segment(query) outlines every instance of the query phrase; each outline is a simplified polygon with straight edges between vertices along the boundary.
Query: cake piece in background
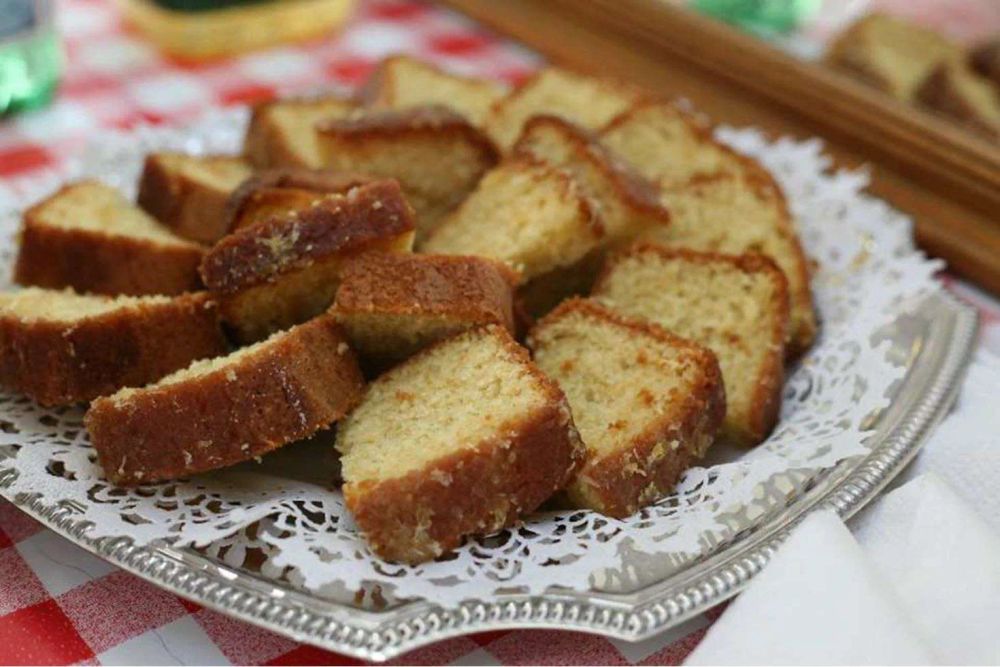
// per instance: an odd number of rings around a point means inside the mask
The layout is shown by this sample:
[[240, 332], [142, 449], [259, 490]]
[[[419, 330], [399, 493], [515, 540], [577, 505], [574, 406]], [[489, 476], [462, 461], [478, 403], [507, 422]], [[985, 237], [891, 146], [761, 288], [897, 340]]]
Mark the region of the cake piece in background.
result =
[[422, 252], [482, 256], [502, 262], [521, 275], [522, 289], [535, 280], [543, 281], [547, 290], [556, 289], [560, 294], [579, 281], [579, 277], [591, 275], [589, 258], [594, 256], [605, 235], [603, 224], [596, 212], [597, 207], [577, 181], [564, 171], [531, 159], [514, 157], [508, 159], [486, 174], [472, 194], [432, 232], [421, 247]]
[[673, 335], [653, 324], [625, 318], [588, 299], [568, 299], [536, 325], [527, 340], [537, 366], [557, 383], [566, 395], [586, 451], [586, 460], [567, 486], [566, 495], [573, 506], [593, 510], [622, 519], [671, 492], [684, 471], [705, 455], [726, 413], [725, 391], [717, 360], [709, 349]]
[[588, 129], [597, 129], [648, 95], [639, 88], [616, 80], [590, 77], [559, 68], [549, 67], [538, 72], [493, 106], [486, 123], [487, 131], [501, 149], [505, 150], [513, 144], [521, 132], [523, 126], [531, 117], [542, 114], [559, 116]]
[[642, 242], [615, 257], [605, 268], [593, 290], [593, 299], [626, 316], [645, 319], [677, 335], [707, 347], [716, 355], [724, 379], [727, 408], [721, 434], [730, 441], [748, 446], [757, 444], [767, 438], [778, 419], [784, 375], [784, 344], [789, 316], [788, 289], [784, 275], [770, 259], [760, 255], [733, 256], [666, 248]]
[[828, 49], [825, 60], [828, 64], [849, 74], [860, 81], [877, 88], [904, 102], [914, 102], [918, 88], [934, 68], [945, 61], [963, 61], [965, 57], [963, 48], [936, 31], [913, 24], [904, 19], [876, 12], [865, 15], [837, 37]]
[[475, 188], [482, 175], [496, 164], [498, 157], [495, 146], [487, 136], [462, 116], [442, 106], [427, 106], [400, 110], [374, 110], [318, 124], [320, 148], [325, 168], [337, 171], [358, 172], [384, 178], [396, 178], [416, 212], [417, 244]]
[[527, 121], [511, 152], [541, 161], [570, 173], [590, 198], [597, 204], [605, 230], [605, 244], [620, 244], [631, 240], [652, 229], [665, 229], [670, 224], [670, 213], [659, 201], [659, 188], [634, 170], [630, 164], [604, 149], [595, 136], [585, 129], [557, 116], [537, 115]]
[[443, 70], [431, 64], [403, 55], [396, 55], [384, 59], [366, 83], [360, 95], [361, 99], [372, 108], [401, 110], [430, 105], [440, 105], [448, 107], [462, 115], [474, 125], [482, 127], [491, 106], [508, 92], [505, 86], [492, 80], [460, 76]]
[[584, 453], [565, 398], [554, 382], [541, 373], [503, 327], [492, 325], [460, 333], [428, 348], [384, 374], [370, 385], [362, 403], [338, 426], [337, 447], [341, 452], [345, 502], [372, 551], [385, 559], [410, 563], [432, 560], [459, 546], [466, 535], [486, 535], [511, 525], [534, 510], [569, 480]]
[[182, 237], [201, 243], [212, 244], [227, 233], [226, 204], [230, 195], [252, 172], [249, 164], [239, 157], [216, 155], [197, 156], [180, 153], [161, 152], [147, 154], [140, 180], [137, 201], [141, 208]]
[[988, 79], [979, 75], [961, 62], [950, 62], [941, 64], [932, 71], [916, 91], [916, 101], [922, 107], [944, 116], [971, 130], [994, 141], [1000, 140], [1000, 93], [995, 85]]
[[202, 246], [178, 236], [129, 201], [115, 189], [96, 181], [88, 180], [69, 184], [25, 212], [14, 276], [15, 282], [24, 285], [59, 289], [69, 287], [77, 291], [113, 295], [173, 295], [197, 289], [200, 285], [197, 269], [204, 253]]
[[311, 206], [324, 194], [342, 193], [376, 179], [359, 174], [295, 168], [276, 168], [258, 172], [243, 182], [229, 197], [225, 209], [224, 217], [227, 233], [268, 219]]
[[343, 327], [353, 347], [369, 367], [380, 369], [407, 358], [432, 343], [464, 330], [484, 324], [498, 324], [514, 334], [513, 291], [519, 277], [503, 264], [479, 257], [398, 253], [368, 253], [344, 263], [332, 313]]
[[206, 255], [200, 269], [205, 285], [219, 299], [223, 318], [241, 342], [255, 342], [276, 331], [307, 320], [325, 311], [333, 301], [343, 261], [351, 256], [370, 251], [410, 251], [412, 244], [414, 225], [413, 212], [394, 180], [371, 181], [344, 192], [320, 196], [313, 205], [238, 230], [219, 241]]
[[791, 299], [791, 320], [787, 353], [794, 358], [807, 351], [814, 342], [818, 328], [810, 284], [809, 268], [782, 190], [768, 170], [755, 160], [739, 153], [714, 139], [710, 126], [698, 118], [667, 103], [639, 104], [607, 125], [601, 136], [602, 142], [646, 176], [659, 183], [661, 202], [671, 211], [671, 226], [650, 227], [643, 237], [662, 243], [699, 250], [737, 254], [756, 252], [770, 256], [786, 275]]
[[310, 436], [339, 419], [360, 400], [365, 385], [356, 361], [336, 322], [325, 315], [220, 358], [199, 361], [146, 387], [125, 389], [93, 402], [84, 421], [104, 472], [112, 483], [127, 486], [179, 478], [247, 461], [282, 446]]
[[44, 406], [64, 405], [91, 400], [129, 386], [141, 386], [187, 365], [195, 360], [227, 354], [228, 346], [220, 327], [217, 307], [205, 292], [178, 296], [116, 297], [76, 294], [69, 290], [64, 291], [27, 288], [14, 292], [0, 293], [0, 385], [29, 396]]
[[1000, 37], [983, 43], [970, 50], [968, 61], [969, 66], [980, 75], [988, 79], [1000, 90]]
[[319, 122], [333, 118], [343, 117], [355, 112], [359, 105], [355, 101], [335, 96], [326, 96], [317, 98], [281, 99], [257, 105], [254, 109], [244, 142], [244, 156], [255, 168], [286, 167], [320, 168], [322, 161], [317, 142], [315, 125]]

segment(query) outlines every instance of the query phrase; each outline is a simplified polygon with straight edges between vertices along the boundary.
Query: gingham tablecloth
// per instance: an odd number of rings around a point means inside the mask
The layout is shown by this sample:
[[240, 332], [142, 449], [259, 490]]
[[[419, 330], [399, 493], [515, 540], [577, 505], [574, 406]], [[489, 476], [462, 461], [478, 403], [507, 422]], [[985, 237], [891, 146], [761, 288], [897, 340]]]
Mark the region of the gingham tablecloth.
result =
[[[379, 57], [402, 50], [467, 73], [519, 80], [540, 62], [531, 52], [487, 33], [457, 14], [412, 1], [369, 0], [340, 37], [209, 64], [191, 65], [170, 62], [121, 24], [116, 11], [105, 0], [60, 0], [58, 18], [68, 55], [68, 70], [57, 101], [47, 109], [0, 123], [0, 179], [20, 176], [42, 168], [60, 168], [99, 127], [127, 128], [139, 122], [184, 122], [212, 106], [244, 103], [331, 83], [353, 86], [363, 80]], [[288, 640], [177, 598], [96, 558], [39, 525], [6, 501], [0, 501], [0, 664], [358, 664], [355, 660]], [[493, 632], [449, 640], [405, 655], [394, 662], [424, 664], [678, 664], [695, 647], [718, 612], [710, 612], [671, 631], [636, 645], [570, 632], [540, 631]], [[1000, 302], [946, 276], [950, 289], [979, 306], [984, 315], [983, 343], [1000, 352]]]

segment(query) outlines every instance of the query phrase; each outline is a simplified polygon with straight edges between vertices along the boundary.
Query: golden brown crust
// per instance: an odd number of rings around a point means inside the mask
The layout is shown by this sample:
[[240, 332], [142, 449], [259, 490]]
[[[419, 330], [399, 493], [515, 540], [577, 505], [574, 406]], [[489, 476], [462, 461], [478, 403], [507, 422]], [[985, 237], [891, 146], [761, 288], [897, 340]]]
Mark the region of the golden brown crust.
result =
[[124, 397], [118, 395], [96, 399], [85, 416], [85, 424], [109, 481], [125, 486], [182, 477], [227, 466], [257, 457], [291, 442], [307, 437], [342, 417], [361, 399], [363, 381], [357, 363], [336, 323], [327, 315], [273, 337], [239, 362], [172, 384], [150, 386]]
[[[193, 178], [169, 164], [169, 158], [165, 158], [163, 153], [147, 154], [139, 184], [137, 202], [139, 206], [163, 224], [171, 228], [180, 236], [202, 243], [210, 244], [215, 242], [227, 232], [226, 204], [231, 191]], [[208, 164], [215, 160], [235, 161], [239, 158], [219, 155], [198, 158]]]
[[335, 254], [359, 251], [377, 241], [404, 235], [414, 229], [413, 212], [403, 197], [398, 184], [391, 180], [380, 180], [361, 185], [343, 194], [325, 195], [312, 207], [241, 229], [223, 239], [207, 253], [200, 269], [205, 284], [212, 292], [227, 295], [273, 281], [281, 274], [292, 272]]
[[67, 323], [47, 321], [26, 321], [11, 315], [0, 315], [0, 383], [47, 406], [88, 401], [127, 386], [139, 386], [155, 380], [196, 360], [226, 354], [228, 347], [219, 325], [217, 306], [206, 293], [182, 295], [163, 304], [145, 304]]
[[[917, 89], [915, 95], [916, 101], [925, 108], [945, 116], [963, 126], [993, 140], [1000, 138], [1000, 124], [992, 122], [983, 116], [980, 112], [969, 100], [966, 95], [960, 88], [955, 78], [960, 75], [955, 64], [942, 63], [934, 69]], [[1000, 99], [993, 99], [994, 106], [1000, 106]], [[965, 75], [971, 77], [977, 76], [970, 72]]]
[[971, 50], [968, 58], [969, 66], [981, 75], [991, 80], [995, 86], [1000, 87], [1000, 39], [992, 39], [979, 45]]
[[[496, 438], [485, 441], [477, 446], [437, 460], [432, 465], [399, 478], [382, 481], [346, 482], [344, 489], [345, 501], [372, 550], [386, 560], [415, 563], [431, 560], [460, 545], [466, 535], [491, 533], [514, 524], [520, 517], [531, 512], [568, 481], [579, 463], [582, 447], [563, 394], [556, 384], [535, 367], [525, 350], [514, 342], [505, 329], [492, 324], [484, 329], [501, 338], [512, 359], [524, 364], [548, 397], [547, 405], [515, 424], [498, 425]], [[431, 346], [406, 363], [411, 363], [449, 341], [445, 340]], [[389, 371], [383, 378], [391, 377], [395, 371]]]
[[[610, 456], [590, 457], [576, 473], [575, 482], [567, 486], [567, 494], [573, 505], [591, 508], [609, 516], [624, 518], [634, 513], [642, 506], [658, 500], [672, 490], [685, 470], [702, 457], [713, 441], [726, 413], [725, 389], [720, 369], [714, 354], [707, 348], [677, 336], [654, 324], [625, 317], [589, 299], [574, 298], [566, 301], [539, 322], [534, 331], [542, 331], [545, 327], [574, 312], [627, 329], [634, 337], [651, 338], [656, 342], [682, 349], [701, 371], [696, 384], [680, 399], [681, 405], [675, 410], [649, 425], [643, 433], [626, 447]], [[529, 338], [529, 348], [536, 349], [533, 333]]]
[[47, 204], [45, 200], [25, 212], [18, 256], [13, 278], [18, 284], [60, 289], [68, 286], [79, 292], [114, 295], [120, 294], [137, 296], [154, 294], [175, 295], [198, 289], [201, 285], [197, 269], [204, 253], [203, 249], [194, 244], [164, 245], [143, 239], [111, 235], [96, 231], [58, 227], [40, 222], [37, 211]]
[[228, 198], [224, 214], [227, 233], [259, 221], [266, 216], [259, 210], [266, 207], [272, 210], [286, 205], [290, 208], [296, 203], [306, 203], [306, 194], [309, 202], [314, 201], [317, 193], [343, 193], [354, 187], [368, 183], [376, 179], [360, 174], [296, 168], [276, 168], [262, 171], [245, 180]]
[[698, 264], [726, 263], [745, 273], [764, 273], [769, 275], [772, 282], [777, 288], [770, 310], [780, 316], [773, 319], [769, 345], [762, 367], [758, 369], [758, 382], [754, 389], [747, 432], [737, 433], [727, 431], [726, 435], [740, 444], [753, 445], [765, 440], [778, 421], [784, 377], [785, 344], [789, 322], [790, 305], [787, 279], [771, 258], [753, 252], [737, 256], [718, 253], [692, 251], [684, 248], [666, 247], [651, 242], [640, 242], [619, 253], [607, 262], [593, 289], [593, 295], [599, 295], [616, 264], [626, 258], [650, 253], [655, 254], [667, 261], [677, 259]]
[[369, 142], [377, 139], [398, 140], [404, 136], [435, 136], [448, 135], [460, 137], [478, 150], [481, 160], [487, 169], [498, 161], [499, 153], [493, 142], [463, 116], [444, 106], [430, 105], [401, 110], [373, 110], [351, 117], [333, 119], [317, 124], [317, 130], [321, 138], [334, 138], [339, 145], [350, 144], [362, 146]]
[[651, 224], [670, 224], [670, 213], [660, 202], [660, 194], [658, 186], [641, 176], [629, 165], [612, 154], [600, 143], [596, 134], [561, 117], [549, 115], [535, 115], [524, 124], [519, 138], [511, 149], [512, 154], [533, 157], [544, 161], [544, 156], [536, 155], [531, 146], [531, 135], [533, 131], [549, 128], [561, 134], [574, 148], [576, 158], [590, 163], [603, 174], [622, 200], [639, 215], [646, 217]]
[[512, 287], [518, 283], [518, 275], [503, 264], [483, 257], [392, 253], [369, 253], [350, 260], [344, 265], [334, 307], [335, 314], [370, 313], [405, 315], [445, 315], [478, 324], [497, 323], [513, 332]]

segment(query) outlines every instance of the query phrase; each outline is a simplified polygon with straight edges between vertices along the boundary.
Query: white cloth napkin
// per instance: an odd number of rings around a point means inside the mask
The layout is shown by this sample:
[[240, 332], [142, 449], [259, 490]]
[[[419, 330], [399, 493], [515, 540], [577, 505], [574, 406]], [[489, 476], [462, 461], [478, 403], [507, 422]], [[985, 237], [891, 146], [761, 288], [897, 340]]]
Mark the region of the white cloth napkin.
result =
[[793, 533], [767, 567], [729, 607], [686, 661], [686, 665], [831, 664], [926, 664], [934, 660], [933, 655], [887, 585], [879, 576], [839, 518], [831, 512], [820, 512], [809, 516]]
[[935, 474], [922, 476], [877, 501], [873, 509], [853, 522], [857, 540], [831, 511], [810, 515], [793, 533], [761, 575], [734, 601], [685, 663], [693, 665], [714, 664], [1000, 664], [1000, 536]]

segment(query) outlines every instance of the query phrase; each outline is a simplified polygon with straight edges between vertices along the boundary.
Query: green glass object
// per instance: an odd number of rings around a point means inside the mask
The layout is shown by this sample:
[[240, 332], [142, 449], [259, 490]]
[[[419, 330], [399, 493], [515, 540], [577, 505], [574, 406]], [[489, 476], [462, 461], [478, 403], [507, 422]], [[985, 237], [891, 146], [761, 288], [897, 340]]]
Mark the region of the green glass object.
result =
[[58, 84], [62, 67], [62, 52], [52, 17], [51, 5], [46, 0], [0, 0], [0, 116], [45, 105], [50, 101]]
[[794, 29], [820, 7], [822, 0], [692, 0], [691, 4], [697, 10], [726, 22], [740, 27], [753, 33], [766, 37], [776, 34], [786, 33]]

